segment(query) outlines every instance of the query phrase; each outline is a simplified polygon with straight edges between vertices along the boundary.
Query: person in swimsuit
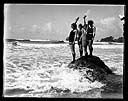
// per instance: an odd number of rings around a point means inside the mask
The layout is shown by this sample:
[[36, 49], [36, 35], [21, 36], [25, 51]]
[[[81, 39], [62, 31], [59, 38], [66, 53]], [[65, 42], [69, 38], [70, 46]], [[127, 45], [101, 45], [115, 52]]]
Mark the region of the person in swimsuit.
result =
[[[86, 30], [87, 26], [85, 18], [88, 17], [86, 15], [82, 18], [84, 18], [84, 22], [82, 34], [80, 40], [81, 40], [81, 44], [83, 52], [84, 52], [85, 56], [88, 54], [87, 51], [86, 38]], [[82, 54], [83, 54], [83, 53], [82, 52]]]
[[77, 38], [79, 49], [80, 56], [81, 58], [83, 54], [82, 43], [81, 37], [84, 32], [84, 30], [82, 24], [79, 24], [78, 28], [80, 29], [78, 29]]
[[89, 20], [88, 23], [86, 30], [86, 46], [85, 44], [86, 48], [86, 50], [88, 45], [89, 49], [90, 54], [88, 54], [92, 56], [93, 48], [92, 46], [95, 35], [96, 31], [96, 28], [93, 24], [95, 23], [91, 20]]
[[75, 43], [77, 32], [77, 25], [76, 24], [79, 18], [80, 17], [78, 17], [75, 22], [76, 23], [72, 23], [71, 26], [72, 29], [69, 35], [69, 43], [72, 54], [73, 58], [73, 63], [75, 60]]
[[82, 48], [84, 52], [84, 56], [87, 56], [88, 55], [87, 50], [87, 49], [86, 36], [86, 32], [85, 29], [81, 37], [82, 43]]

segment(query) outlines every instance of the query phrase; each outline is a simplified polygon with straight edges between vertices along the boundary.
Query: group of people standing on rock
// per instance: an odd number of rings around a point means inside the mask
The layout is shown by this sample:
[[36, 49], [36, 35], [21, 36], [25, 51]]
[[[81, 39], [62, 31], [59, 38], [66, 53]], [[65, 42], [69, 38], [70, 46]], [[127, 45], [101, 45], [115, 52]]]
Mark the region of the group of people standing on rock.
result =
[[[78, 42], [80, 57], [90, 55], [92, 55], [93, 49], [93, 47], [92, 46], [96, 31], [96, 27], [92, 24], [94, 24], [93, 20], [88, 20], [87, 24], [86, 21], [86, 16], [87, 18], [86, 14], [83, 18], [84, 19], [84, 23], [82, 26], [81, 22], [78, 26], [78, 29], [77, 27], [77, 23], [79, 19], [79, 16], [76, 20], [75, 23], [72, 23], [71, 26], [72, 29], [69, 35], [69, 44], [71, 49], [73, 60], [74, 62], [75, 60], [75, 55], [76, 57], [75, 48], [75, 40], [79, 41]], [[87, 45], [89, 48], [89, 53], [88, 55], [87, 49]], [[83, 54], [84, 52], [84, 56]]]

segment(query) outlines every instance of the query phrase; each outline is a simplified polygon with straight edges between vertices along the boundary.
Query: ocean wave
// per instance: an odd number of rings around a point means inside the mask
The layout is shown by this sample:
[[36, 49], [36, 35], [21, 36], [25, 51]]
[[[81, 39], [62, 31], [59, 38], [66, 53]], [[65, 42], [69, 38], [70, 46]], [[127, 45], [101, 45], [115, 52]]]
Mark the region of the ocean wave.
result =
[[[16, 88], [22, 88], [27, 90], [27, 89], [31, 90], [29, 89], [33, 90], [33, 92], [41, 91], [42, 92], [47, 92], [51, 90], [51, 88], [55, 88], [64, 91], [68, 89], [69, 91], [73, 93], [76, 92], [83, 92], [96, 88], [100, 88], [104, 85], [97, 81], [93, 83], [89, 82], [85, 77], [83, 81], [80, 81], [81, 77], [82, 79], [82, 75], [77, 71], [67, 68], [67, 66], [68, 65], [64, 64], [60, 67], [52, 67], [48, 69], [35, 70], [27, 71], [27, 72], [25, 71], [21, 73], [18, 74], [12, 73], [13, 74], [9, 77], [6, 78], [10, 78], [16, 80], [10, 84], [8, 80], [6, 87], [6, 89], [10, 89], [9, 85], [10, 87], [11, 85], [11, 90], [13, 85], [14, 86], [13, 89]], [[17, 76], [18, 77], [14, 79], [13, 75]]]
[[[80, 94], [81, 94], [81, 98], [82, 97], [89, 97], [89, 95], [87, 96], [87, 92], [94, 89], [99, 89], [105, 85], [100, 82], [96, 81], [92, 83], [85, 78], [84, 77], [79, 71], [76, 71], [72, 69], [67, 68], [67, 63], [71, 62], [72, 56], [71, 57], [70, 47], [68, 47], [68, 44], [47, 44], [43, 45], [33, 44], [22, 44], [18, 46], [14, 46], [14, 47], [10, 44], [9, 43], [5, 49], [5, 68], [4, 87], [6, 89], [16, 89], [20, 90], [21, 89], [25, 89], [21, 91], [22, 93], [17, 95], [16, 92], [15, 94], [9, 96], [26, 96], [26, 97], [30, 96], [51, 97], [55, 97], [55, 96], [59, 97], [62, 96], [58, 94], [62, 94], [65, 97], [69, 95], [64, 95], [69, 93], [70, 97], [75, 97]], [[123, 75], [123, 68], [122, 47], [121, 45], [117, 46], [111, 45], [107, 46], [103, 45], [94, 45], [94, 54], [99, 56], [99, 57], [105, 61], [105, 65], [106, 63], [115, 73]], [[94, 92], [91, 97], [95, 97], [94, 96], [100, 97], [100, 90], [94, 90]], [[79, 58], [79, 52], [78, 45], [76, 45], [76, 58]], [[24, 90], [26, 90], [25, 92], [29, 90], [31, 90], [29, 92], [25, 93], [24, 94]]]

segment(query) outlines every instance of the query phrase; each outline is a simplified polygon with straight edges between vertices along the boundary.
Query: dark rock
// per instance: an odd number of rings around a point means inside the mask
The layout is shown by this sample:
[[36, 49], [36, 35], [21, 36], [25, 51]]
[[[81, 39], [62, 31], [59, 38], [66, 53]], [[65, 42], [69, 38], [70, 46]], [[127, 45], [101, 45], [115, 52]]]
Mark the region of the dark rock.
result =
[[82, 57], [74, 61], [72, 64], [72, 62], [67, 66], [70, 68], [76, 69], [80, 71], [84, 71], [88, 79], [93, 82], [93, 81], [97, 80], [100, 81], [104, 79], [105, 79], [105, 75], [112, 74], [113, 74], [112, 72], [106, 64], [105, 66], [105, 64], [99, 57], [95, 56], [85, 56], [87, 57], [83, 56]]
[[106, 65], [105, 64], [99, 57], [95, 56], [84, 56], [74, 61], [74, 63], [71, 63], [67, 66], [70, 68], [76, 69], [77, 70], [83, 74], [83, 76], [80, 80], [81, 83], [84, 79], [85, 78], [89, 80], [90, 82], [94, 82], [95, 80], [100, 82], [104, 84], [106, 85], [101, 88], [102, 89], [104, 90], [100, 93], [103, 95], [114, 94], [118, 93], [116, 94], [122, 94], [123, 92], [123, 76], [121, 75], [114, 74], [111, 69], [108, 69], [110, 68]]
[[69, 93], [71, 91], [69, 89], [65, 89], [65, 90], [55, 87], [50, 87], [52, 88], [48, 91], [54, 91], [58, 93], [62, 93], [61, 92], [65, 93]]

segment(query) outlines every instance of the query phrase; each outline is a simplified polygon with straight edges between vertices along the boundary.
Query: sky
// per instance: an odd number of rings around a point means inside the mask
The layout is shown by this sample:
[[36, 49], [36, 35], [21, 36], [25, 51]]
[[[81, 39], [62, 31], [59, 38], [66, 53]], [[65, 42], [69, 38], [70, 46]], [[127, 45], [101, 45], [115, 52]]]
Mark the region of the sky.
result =
[[83, 17], [86, 13], [87, 17], [86, 20], [92, 20], [94, 21], [94, 25], [96, 28], [96, 33], [95, 40], [99, 40], [102, 38], [109, 36], [113, 36], [116, 38], [123, 36], [123, 22], [120, 20], [119, 15], [123, 16], [124, 14], [124, 5], [114, 5], [88, 4], [39, 4], [5, 4], [4, 7], [4, 34], [5, 38], [22, 39], [44, 40], [65, 40], [67, 36], [68, 37], [71, 30], [71, 23], [75, 22], [76, 17], [80, 17], [78, 24], [82, 23], [83, 25]]

